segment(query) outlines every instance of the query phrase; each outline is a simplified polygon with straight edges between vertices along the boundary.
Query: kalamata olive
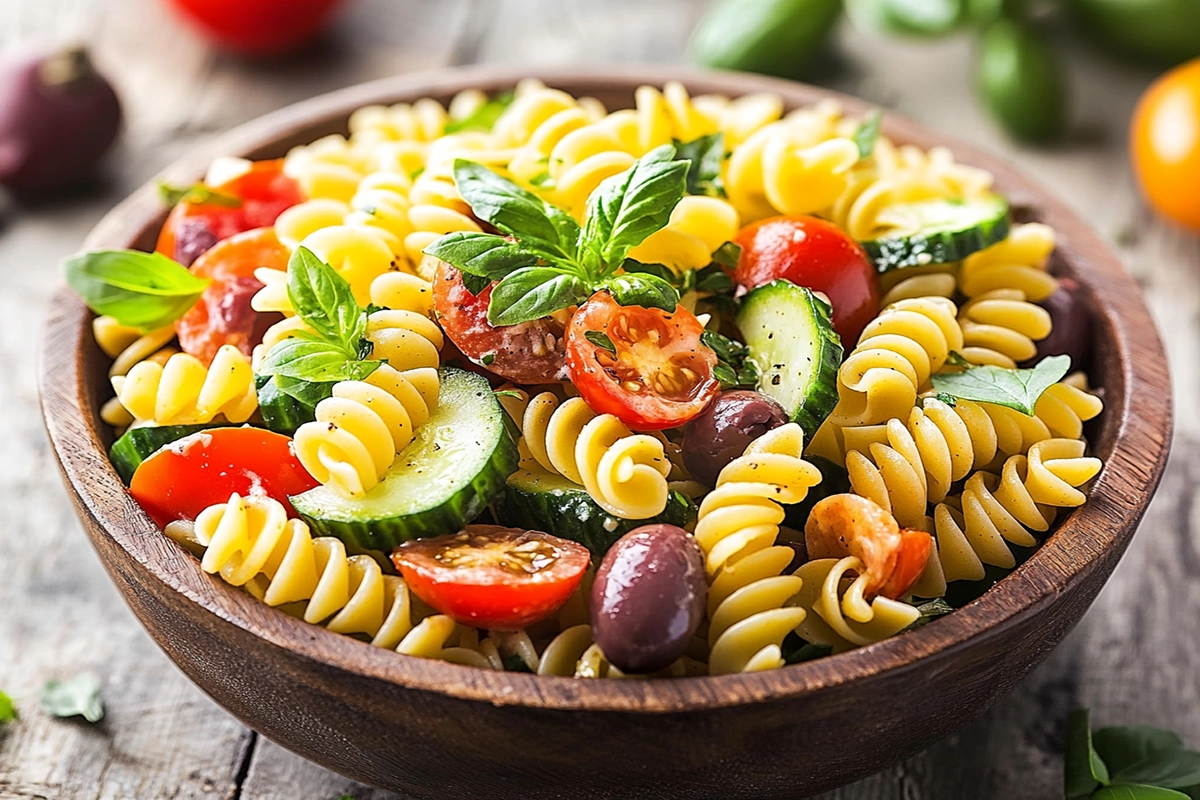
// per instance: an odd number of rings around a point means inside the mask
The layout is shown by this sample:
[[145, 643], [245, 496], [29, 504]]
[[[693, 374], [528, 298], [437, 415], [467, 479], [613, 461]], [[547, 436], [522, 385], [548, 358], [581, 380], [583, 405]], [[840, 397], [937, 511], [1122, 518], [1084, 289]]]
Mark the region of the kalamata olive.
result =
[[0, 183], [17, 193], [32, 194], [50, 192], [89, 177], [98, 161], [114, 142], [120, 127], [121, 107], [113, 88], [95, 69], [83, 48], [73, 48], [49, 55], [25, 53], [0, 63]]
[[591, 619], [595, 641], [613, 664], [626, 673], [646, 673], [665, 668], [684, 653], [702, 620], [707, 598], [707, 590], [703, 554], [691, 535], [679, 527], [667, 524], [651, 524], [630, 531], [612, 546], [599, 567], [591, 594]]
[[1037, 343], [1037, 358], [1063, 354], [1070, 355], [1073, 369], [1084, 369], [1087, 365], [1090, 348], [1090, 320], [1086, 308], [1080, 300], [1078, 283], [1071, 278], [1062, 278], [1059, 282], [1059, 288], [1041, 304], [1049, 312], [1053, 327], [1049, 336]]
[[748, 444], [770, 430], [788, 423], [787, 412], [774, 400], [757, 392], [746, 390], [730, 390], [722, 393], [697, 417], [686, 425], [682, 443], [684, 464], [695, 479], [708, 485], [714, 484], [721, 469], [743, 453]]

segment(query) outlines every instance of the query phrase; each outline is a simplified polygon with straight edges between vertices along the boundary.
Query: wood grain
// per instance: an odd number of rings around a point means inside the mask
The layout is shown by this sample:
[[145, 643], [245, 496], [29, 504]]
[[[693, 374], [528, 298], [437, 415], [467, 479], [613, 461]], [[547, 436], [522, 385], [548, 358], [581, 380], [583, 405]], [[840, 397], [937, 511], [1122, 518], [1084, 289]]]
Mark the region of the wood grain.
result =
[[[305, 62], [263, 68], [213, 53], [175, 26], [155, 0], [10, 0], [0, 4], [0, 45], [83, 33], [123, 91], [131, 121], [107, 186], [60, 207], [27, 209], [0, 234], [7, 289], [0, 296], [0, 392], [23, 427], [0, 440], [0, 486], [11, 509], [0, 537], [0, 563], [14, 580], [0, 581], [0, 636], [0, 686], [18, 697], [24, 719], [0, 735], [0, 797], [96, 798], [223, 797], [333, 800], [349, 784], [261, 739], [251, 750], [249, 735], [170, 666], [123, 607], [76, 529], [36, 420], [32, 339], [55, 280], [53, 268], [112, 203], [188, 148], [239, 122], [316, 91], [409, 69], [471, 60], [546, 65], [613, 60], [671, 62], [681, 58], [684, 29], [705, 5], [696, 1], [500, 0], [431, 3], [360, 0], [342, 22], [333, 41]], [[1183, 401], [1177, 412], [1178, 441], [1162, 489], [1130, 551], [1084, 621], [1033, 675], [981, 719], [903, 764], [826, 796], [828, 800], [1054, 797], [1061, 782], [1061, 721], [1073, 705], [1092, 705], [1101, 722], [1145, 722], [1173, 727], [1194, 745], [1200, 744], [1194, 666], [1200, 658], [1200, 601], [1190, 498], [1200, 476], [1200, 408]], [[1139, 208], [1123, 153], [1124, 120], [1150, 75], [1111, 64], [1074, 45], [1068, 51], [1082, 132], [1065, 150], [1033, 151], [1016, 148], [991, 127], [968, 96], [969, 43], [965, 39], [920, 46], [868, 38], [847, 29], [840, 34], [841, 64], [820, 80], [1006, 155], [1061, 196], [1107, 238], [1120, 241], [1126, 264], [1138, 278], [1167, 340], [1178, 397], [1189, 398], [1199, 390], [1200, 240], [1168, 229]], [[99, 737], [86, 726], [48, 720], [36, 708], [37, 689], [44, 677], [88, 668], [102, 674], [112, 717]], [[395, 796], [360, 787], [348, 791], [360, 800]]]

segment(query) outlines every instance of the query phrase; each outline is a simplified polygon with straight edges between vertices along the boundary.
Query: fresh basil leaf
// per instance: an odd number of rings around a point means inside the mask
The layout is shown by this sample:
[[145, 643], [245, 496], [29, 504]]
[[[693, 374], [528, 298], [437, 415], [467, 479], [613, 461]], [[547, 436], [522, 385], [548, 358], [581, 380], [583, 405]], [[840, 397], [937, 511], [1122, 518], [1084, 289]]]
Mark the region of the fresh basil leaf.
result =
[[[740, 260], [742, 249], [739, 245], [731, 241], [727, 241], [721, 245], [713, 255], [713, 259], [714, 263], [730, 269], [736, 269]], [[725, 274], [722, 269], [722, 274]]]
[[477, 296], [493, 282], [490, 278], [464, 273], [462, 276], [464, 286], [472, 295]]
[[719, 294], [732, 293], [737, 286], [718, 262], [705, 267], [696, 273], [696, 279], [695, 288], [700, 291]]
[[459, 192], [475, 214], [503, 232], [517, 237], [524, 251], [544, 258], [552, 263], [567, 267], [575, 264], [575, 249], [579, 236], [579, 226], [568, 213], [547, 203], [536, 196], [480, 164], [458, 158], [454, 165], [455, 182]]
[[830, 654], [833, 649], [829, 646], [810, 643], [804, 640], [792, 631], [785, 638], [781, 647], [784, 660], [788, 664], [794, 664], [823, 657]]
[[872, 155], [881, 130], [883, 114], [881, 109], [877, 108], [870, 111], [853, 132], [852, 138], [858, 148], [860, 158], [865, 159]]
[[723, 133], [718, 132], [687, 142], [675, 140], [676, 158], [690, 162], [685, 181], [687, 194], [717, 197], [725, 197], [726, 193], [721, 176], [722, 167], [726, 157], [726, 151]]
[[656, 263], [643, 263], [627, 257], [622, 266], [624, 272], [631, 273], [649, 274], [675, 286], [679, 284], [680, 278], [674, 271], [664, 265]]
[[1124, 765], [1119, 768], [1107, 762], [1113, 783], [1148, 784], [1167, 788], [1184, 789], [1200, 783], [1200, 753], [1183, 749], [1176, 749], [1154, 752], [1133, 763]]
[[[1115, 778], [1120, 773], [1132, 766], [1160, 754], [1182, 751], [1184, 747], [1183, 741], [1174, 732], [1149, 726], [1136, 725], [1107, 727], [1096, 730], [1093, 734], [1093, 743], [1096, 750], [1104, 761]], [[1191, 783], [1200, 783], [1199, 777]], [[1135, 778], [1130, 782], [1138, 782]], [[1158, 781], [1143, 781], [1153, 783]]]
[[649, 273], [626, 273], [613, 276], [602, 285], [609, 290], [618, 304], [625, 306], [640, 306], [646, 308], [655, 308], [674, 313], [679, 303], [680, 297], [678, 290], [667, 281]]
[[1189, 800], [1189, 795], [1171, 789], [1139, 784], [1125, 784], [1103, 787], [1092, 795], [1092, 800]]
[[127, 250], [101, 250], [87, 252], [65, 259], [63, 265], [66, 282], [96, 314], [111, 315], [123, 325], [149, 330], [167, 325], [182, 316], [193, 306], [210, 282], [195, 276], [183, 266], [161, 254]]
[[976, 367], [957, 373], [939, 373], [932, 376], [934, 390], [965, 400], [990, 403], [1011, 408], [1032, 417], [1038, 399], [1045, 390], [1065, 376], [1070, 366], [1070, 357], [1065, 355], [1046, 357], [1032, 369], [1008, 369], [991, 366]]
[[514, 672], [523, 672], [528, 673], [531, 671], [527, 663], [519, 653], [514, 653], [503, 660], [503, 666], [505, 671]]
[[41, 705], [50, 714], [62, 718], [81, 716], [92, 724], [100, 721], [104, 715], [104, 709], [100, 694], [101, 683], [98, 677], [90, 673], [83, 673], [68, 679], [48, 681], [43, 687], [41, 695]]
[[498, 235], [469, 231], [451, 233], [443, 236], [424, 249], [423, 253], [449, 263], [466, 275], [480, 276], [491, 280], [498, 280], [519, 268], [536, 265], [537, 257], [522, 250], [519, 243]]
[[713, 377], [717, 380], [720, 385], [722, 390], [737, 388], [738, 384], [738, 377], [736, 372], [726, 364], [719, 363], [712, 368]]
[[365, 315], [357, 302], [347, 281], [306, 247], [300, 246], [293, 253], [289, 261], [287, 273], [289, 298], [297, 315], [318, 334], [331, 342], [342, 345], [346, 349], [354, 349], [365, 333]]
[[903, 630], [908, 631], [914, 630], [923, 626], [941, 616], [951, 613], [955, 609], [942, 598], [937, 598], [916, 606], [921, 615]]
[[610, 337], [602, 331], [586, 331], [584, 335], [586, 339], [594, 345], [615, 355], [616, 353], [616, 348]]
[[742, 343], [725, 336], [715, 331], [706, 330], [700, 334], [700, 343], [714, 351], [718, 359], [718, 363], [713, 372], [714, 376], [722, 385], [722, 389], [755, 388], [759, 378], [759, 369], [749, 358], [749, 348]]
[[1068, 728], [1064, 772], [1065, 800], [1086, 800], [1101, 784], [1108, 785], [1109, 775], [1105, 763], [1096, 752], [1093, 745], [1087, 709], [1077, 709], [1071, 713], [1068, 719]]
[[331, 343], [293, 338], [282, 341], [273, 347], [267, 354], [258, 370], [259, 375], [279, 375], [284, 377], [317, 382], [335, 382], [343, 380], [362, 380], [376, 370], [382, 362], [355, 360], [349, 357], [345, 350]]
[[468, 116], [461, 119], [448, 121], [444, 128], [444, 133], [449, 134], [463, 132], [490, 132], [496, 121], [509, 106], [514, 102], [515, 96], [513, 92], [504, 92], [485, 103]]
[[273, 380], [280, 392], [294, 399], [306, 407], [313, 408], [323, 400], [332, 396], [333, 382], [317, 382], [289, 377], [284, 375], [273, 375]]
[[13, 701], [6, 693], [0, 691], [0, 723], [15, 721], [18, 717], [17, 710]]
[[172, 208], [181, 202], [186, 201], [193, 204], [207, 204], [230, 208], [237, 208], [243, 204], [240, 198], [215, 191], [202, 183], [197, 183], [187, 187], [173, 187], [165, 182], [158, 182], [158, 189], [160, 198], [165, 205]]
[[493, 289], [489, 304], [488, 321], [495, 326], [507, 326], [538, 319], [561, 309], [581, 303], [591, 294], [587, 285], [577, 275], [552, 267], [528, 267], [513, 272], [498, 283]]
[[687, 170], [690, 162], [672, 160], [676, 149], [669, 144], [650, 151], [627, 170], [604, 180], [589, 196], [581, 246], [588, 266], [604, 274], [621, 266], [630, 250], [643, 242], [647, 237], [666, 226], [675, 207], [685, 194]]

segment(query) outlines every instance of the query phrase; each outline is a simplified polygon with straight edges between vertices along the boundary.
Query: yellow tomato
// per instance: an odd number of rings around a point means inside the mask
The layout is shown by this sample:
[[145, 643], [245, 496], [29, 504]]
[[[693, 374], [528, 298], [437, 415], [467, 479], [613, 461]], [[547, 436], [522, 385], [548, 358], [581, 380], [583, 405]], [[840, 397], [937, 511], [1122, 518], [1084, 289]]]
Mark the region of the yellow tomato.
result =
[[1139, 101], [1131, 123], [1130, 150], [1133, 166], [1143, 195], [1149, 204], [1162, 215], [1184, 226], [1200, 231], [1200, 58], [1168, 72], [1152, 84]]

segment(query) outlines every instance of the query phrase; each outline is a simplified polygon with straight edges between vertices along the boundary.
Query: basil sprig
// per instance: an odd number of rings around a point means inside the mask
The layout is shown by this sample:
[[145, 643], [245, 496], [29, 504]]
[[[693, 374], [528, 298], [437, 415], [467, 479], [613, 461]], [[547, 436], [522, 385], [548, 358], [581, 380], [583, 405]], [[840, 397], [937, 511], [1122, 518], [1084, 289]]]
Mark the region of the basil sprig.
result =
[[445, 235], [424, 250], [462, 271], [466, 288], [476, 294], [493, 281], [498, 281], [489, 300], [488, 318], [491, 325], [512, 325], [533, 320], [582, 302], [598, 290], [608, 289], [619, 303], [675, 311], [680, 294], [668, 279], [648, 271], [622, 272], [630, 251], [668, 223], [672, 211], [684, 194], [689, 161], [674, 160], [675, 148], [665, 144], [642, 157], [629, 170], [604, 180], [588, 198], [585, 221], [581, 227], [571, 215], [477, 163], [459, 159], [454, 166], [457, 188], [476, 216], [493, 226], [501, 233], [461, 232]]
[[1185, 800], [1200, 794], [1200, 752], [1185, 749], [1182, 740], [1173, 732], [1148, 726], [1105, 727], [1092, 732], [1087, 709], [1073, 711], [1068, 720], [1068, 727], [1064, 782], [1066, 800]]
[[726, 156], [726, 152], [723, 133], [718, 132], [687, 142], [675, 141], [678, 158], [690, 160], [690, 165], [686, 179], [686, 190], [689, 195], [699, 195], [723, 198], [727, 195], [721, 175], [721, 170]]
[[1008, 407], [1030, 416], [1034, 415], [1036, 403], [1044, 391], [1064, 377], [1070, 366], [1070, 356], [1060, 355], [1045, 358], [1031, 369], [1009, 369], [992, 366], [974, 366], [959, 357], [950, 363], [965, 367], [962, 372], [953, 373], [945, 372], [933, 375], [931, 379], [933, 387], [938, 393], [938, 397], [953, 404], [954, 399], [982, 402]]
[[150, 330], [168, 325], [183, 315], [193, 306], [210, 282], [194, 275], [186, 268], [162, 254], [128, 250], [99, 250], [84, 253], [65, 259], [63, 265], [66, 282], [96, 314], [113, 316], [121, 324], [145, 330]]
[[347, 281], [306, 247], [300, 246], [290, 257], [287, 273], [287, 289], [289, 298], [297, 316], [311, 328], [277, 344], [268, 352], [258, 370], [258, 374], [293, 380], [277, 381], [278, 389], [303, 402], [312, 392], [297, 385], [295, 381], [320, 383], [365, 379], [382, 363], [364, 358], [370, 351], [370, 344], [366, 340], [368, 310], [359, 306]]
[[66, 679], [51, 679], [43, 685], [41, 696], [41, 705], [48, 712], [56, 717], [65, 718], [81, 716], [90, 723], [99, 722], [104, 716], [104, 708], [101, 696], [101, 685], [98, 677], [90, 673], [83, 673]]
[[713, 369], [713, 375], [720, 383], [722, 389], [755, 388], [760, 376], [757, 366], [749, 357], [749, 349], [745, 344], [729, 338], [717, 332], [705, 330], [700, 337], [701, 343], [713, 350], [718, 358], [718, 363]]
[[507, 108], [513, 103], [515, 96], [512, 92], [504, 92], [481, 106], [469, 116], [460, 119], [447, 122], [444, 129], [444, 133], [449, 134], [463, 132], [490, 132], [498, 119]]

